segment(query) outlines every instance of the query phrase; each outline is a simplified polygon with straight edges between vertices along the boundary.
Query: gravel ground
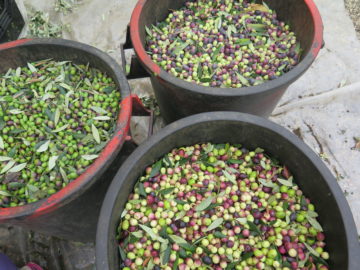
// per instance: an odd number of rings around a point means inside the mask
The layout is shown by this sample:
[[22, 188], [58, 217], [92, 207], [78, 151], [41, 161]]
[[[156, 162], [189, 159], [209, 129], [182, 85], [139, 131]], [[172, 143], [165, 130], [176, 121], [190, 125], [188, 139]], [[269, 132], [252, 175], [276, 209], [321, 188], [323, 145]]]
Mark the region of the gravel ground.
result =
[[354, 23], [355, 29], [356, 29], [358, 38], [360, 39], [360, 0], [345, 0], [345, 5], [350, 14], [350, 16], [352, 19]]

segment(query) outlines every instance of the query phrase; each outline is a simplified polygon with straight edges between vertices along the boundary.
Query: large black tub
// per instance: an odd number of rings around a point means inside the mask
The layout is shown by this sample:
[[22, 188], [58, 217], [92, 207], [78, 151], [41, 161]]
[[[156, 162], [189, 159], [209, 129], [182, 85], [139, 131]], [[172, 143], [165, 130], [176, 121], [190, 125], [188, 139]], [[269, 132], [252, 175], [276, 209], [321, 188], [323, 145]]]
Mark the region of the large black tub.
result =
[[97, 232], [96, 245], [96, 261], [97, 269], [108, 270], [119, 269], [119, 257], [118, 244], [115, 238], [122, 211], [129, 195], [132, 191], [134, 185], [147, 167], [174, 148], [203, 142], [243, 144], [247, 149], [260, 147], [289, 168], [300, 187], [315, 205], [319, 216], [319, 221], [323, 226], [327, 239], [327, 248], [330, 254], [329, 269], [344, 270], [354, 270], [359, 269], [360, 257], [360, 249], [355, 225], [352, 214], [345, 198], [336, 180], [318, 156], [296, 136], [283, 128], [265, 119], [255, 116], [233, 112], [213, 112], [195, 115], [173, 123], [151, 138], [134, 152], [121, 167], [109, 189], [102, 206]]
[[[164, 119], [169, 122], [197, 113], [212, 111], [239, 111], [265, 117], [269, 116], [284, 93], [291, 83], [298, 79], [311, 65], [318, 54], [323, 42], [323, 25], [319, 11], [312, 0], [269, 0], [265, 1], [271, 9], [275, 10], [280, 20], [289, 23], [301, 44], [303, 51], [300, 63], [292, 70], [275, 80], [266, 82], [260, 85], [242, 88], [227, 88], [207, 87], [188, 82], [174, 76], [162, 69], [148, 56], [145, 50], [146, 33], [145, 28], [165, 19], [171, 10], [177, 10], [184, 5], [185, 0], [174, 1], [170, 0], [139, 0], [133, 12], [130, 24], [130, 38], [137, 57], [136, 62], [140, 62], [151, 77], [151, 81]], [[133, 62], [130, 71], [140, 76], [144, 75]], [[132, 47], [129, 39], [124, 48]]]

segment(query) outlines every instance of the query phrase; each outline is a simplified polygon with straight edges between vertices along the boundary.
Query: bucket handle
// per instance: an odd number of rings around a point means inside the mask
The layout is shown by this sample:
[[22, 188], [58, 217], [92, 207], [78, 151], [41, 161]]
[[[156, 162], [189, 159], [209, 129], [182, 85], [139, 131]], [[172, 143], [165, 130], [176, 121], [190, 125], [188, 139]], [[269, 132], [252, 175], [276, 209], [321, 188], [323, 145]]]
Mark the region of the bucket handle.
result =
[[127, 79], [136, 79], [149, 77], [149, 73], [144, 69], [136, 55], [132, 55], [130, 65], [129, 63], [130, 69], [130, 70], [127, 74], [127, 65], [125, 57], [125, 50], [132, 49], [133, 49], [133, 47], [130, 36], [130, 26], [128, 25], [127, 27], [125, 43], [121, 43], [120, 45], [120, 49], [122, 61], [122, 66], [123, 70], [126, 75]]

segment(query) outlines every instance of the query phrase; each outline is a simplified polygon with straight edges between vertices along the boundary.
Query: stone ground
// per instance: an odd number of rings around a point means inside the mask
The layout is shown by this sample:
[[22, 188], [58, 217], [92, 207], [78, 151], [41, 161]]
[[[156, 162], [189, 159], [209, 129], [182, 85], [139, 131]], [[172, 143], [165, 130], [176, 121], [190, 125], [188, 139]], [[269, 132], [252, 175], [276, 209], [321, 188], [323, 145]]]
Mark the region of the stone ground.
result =
[[360, 0], [345, 0], [345, 5], [350, 14], [350, 16], [352, 19], [354, 23], [355, 28], [357, 32], [358, 37], [360, 38]]

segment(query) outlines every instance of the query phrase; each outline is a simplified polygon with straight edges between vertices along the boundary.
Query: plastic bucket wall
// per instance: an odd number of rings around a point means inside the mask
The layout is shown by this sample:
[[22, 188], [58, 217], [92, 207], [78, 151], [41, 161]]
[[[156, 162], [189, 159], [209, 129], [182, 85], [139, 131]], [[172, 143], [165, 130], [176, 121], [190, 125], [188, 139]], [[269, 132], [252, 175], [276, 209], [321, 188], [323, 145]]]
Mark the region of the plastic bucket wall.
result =
[[119, 154], [129, 130], [129, 126], [132, 109], [132, 105], [129, 86], [123, 73], [118, 65], [110, 56], [95, 48], [81, 43], [59, 39], [25, 39], [0, 45], [0, 73], [4, 73], [10, 68], [14, 68], [25, 65], [29, 62], [52, 58], [59, 61], [68, 60], [78, 64], [87, 64], [107, 73], [115, 82], [121, 93], [121, 107], [114, 136], [103, 150], [97, 160], [81, 175], [60, 191], [45, 199], [27, 205], [8, 208], [0, 208], [0, 223], [14, 224], [43, 233], [73, 240], [84, 241], [93, 241], [95, 237], [97, 220], [101, 205], [108, 186], [116, 171], [119, 163], [122, 158]]
[[358, 270], [360, 249], [355, 224], [347, 202], [336, 180], [321, 160], [313, 151], [294, 135], [280, 126], [260, 117], [234, 112], [214, 112], [200, 114], [182, 119], [166, 127], [161, 131], [135, 150], [123, 165], [114, 179], [105, 198], [100, 214], [96, 242], [96, 263], [97, 269], [108, 270], [114, 270], [119, 268], [119, 259], [118, 244], [115, 238], [121, 215], [129, 194], [133, 191], [133, 186], [144, 172], [146, 167], [150, 165], [174, 148], [203, 142], [224, 143], [240, 143], [249, 149], [261, 147], [270, 155], [288, 167], [294, 176], [296, 182], [316, 207], [319, 216], [319, 220], [323, 227], [326, 235], [327, 248], [330, 254], [330, 269], [343, 270]]
[[290, 24], [299, 39], [304, 50], [301, 61], [294, 69], [277, 79], [257, 86], [242, 88], [215, 88], [202, 86], [179, 79], [163, 70], [151, 60], [144, 49], [146, 33], [145, 26], [149, 26], [165, 19], [171, 9], [178, 9], [183, 6], [185, 0], [178, 1], [166, 0], [139, 0], [133, 12], [130, 25], [131, 41], [138, 59], [151, 76], [152, 83], [163, 117], [168, 122], [193, 114], [210, 111], [240, 111], [266, 117], [269, 116], [289, 85], [301, 76], [310, 66], [316, 57], [323, 42], [323, 24], [317, 8], [312, 0], [269, 0], [265, 2], [276, 11], [280, 19]]
[[0, 43], [18, 39], [19, 36], [25, 24], [24, 20], [21, 13], [15, 0], [0, 0]]

